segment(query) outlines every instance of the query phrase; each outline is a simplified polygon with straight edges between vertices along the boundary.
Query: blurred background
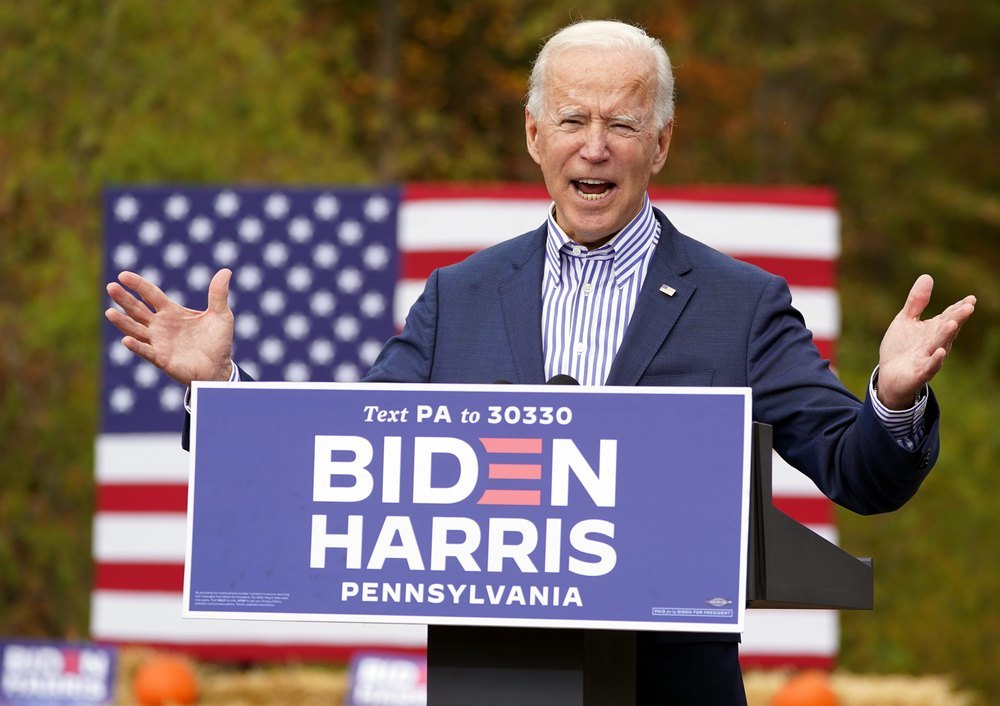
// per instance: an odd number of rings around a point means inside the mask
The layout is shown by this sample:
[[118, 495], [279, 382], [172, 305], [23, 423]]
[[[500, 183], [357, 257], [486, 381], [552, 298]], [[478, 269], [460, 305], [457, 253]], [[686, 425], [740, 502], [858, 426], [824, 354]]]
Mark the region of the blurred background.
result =
[[678, 108], [671, 153], [657, 184], [818, 185], [836, 190], [842, 220], [840, 374], [850, 389], [862, 394], [883, 332], [918, 273], [931, 272], [937, 278], [932, 310], [973, 292], [980, 303], [934, 387], [944, 410], [942, 458], [916, 498], [895, 514], [865, 518], [839, 511], [840, 543], [853, 554], [877, 557], [876, 611], [843, 615], [840, 666], [856, 673], [947, 674], [991, 703], [1000, 703], [1000, 527], [993, 473], [1000, 452], [1000, 138], [1000, 4], [993, 0], [748, 1], [592, 0], [585, 7], [562, 0], [239, 1], [5, 0], [0, 10], [0, 636], [88, 637], [94, 440], [97, 433], [101, 311], [101, 191], [112, 183], [371, 184], [411, 181], [540, 182], [537, 169], [524, 150], [523, 100], [530, 63], [545, 37], [575, 19], [619, 18], [641, 25], [664, 42], [676, 69]]

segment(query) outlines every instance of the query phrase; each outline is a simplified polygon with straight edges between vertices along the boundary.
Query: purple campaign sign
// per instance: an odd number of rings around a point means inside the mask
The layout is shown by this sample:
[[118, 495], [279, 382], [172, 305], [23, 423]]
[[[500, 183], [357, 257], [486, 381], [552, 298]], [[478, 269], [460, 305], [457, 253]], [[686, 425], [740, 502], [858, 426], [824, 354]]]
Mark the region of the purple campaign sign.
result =
[[271, 619], [740, 632], [743, 626], [750, 457], [750, 393], [744, 388], [617, 388], [355, 384], [205, 384], [195, 385], [184, 613], [186, 617]]
[[117, 654], [116, 648], [88, 643], [15, 639], [0, 641], [0, 706], [102, 706], [114, 702]]
[[427, 656], [384, 654], [373, 652], [356, 652], [352, 656], [349, 668], [350, 690], [347, 701], [348, 706], [427, 706]]

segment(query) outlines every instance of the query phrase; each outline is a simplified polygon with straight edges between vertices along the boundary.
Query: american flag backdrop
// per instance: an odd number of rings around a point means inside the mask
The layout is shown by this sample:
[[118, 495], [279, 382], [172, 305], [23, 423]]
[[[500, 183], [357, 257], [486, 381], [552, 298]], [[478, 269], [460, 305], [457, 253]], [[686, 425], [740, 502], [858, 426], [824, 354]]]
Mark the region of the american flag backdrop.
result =
[[[204, 309], [208, 282], [220, 266], [234, 270], [230, 301], [236, 316], [234, 358], [259, 380], [352, 381], [361, 378], [387, 338], [399, 329], [432, 269], [458, 261], [475, 251], [541, 225], [550, 201], [543, 187], [520, 185], [469, 186], [410, 184], [400, 188], [170, 187], [115, 187], [104, 192], [105, 281], [127, 268], [152, 279], [172, 298], [191, 308]], [[345, 659], [357, 649], [423, 650], [426, 631], [417, 626], [245, 621], [183, 620], [181, 610], [186, 524], [188, 460], [179, 443], [184, 389], [123, 348], [117, 330], [105, 321], [103, 335], [102, 424], [96, 447], [97, 508], [94, 521], [91, 631], [93, 640], [181, 649], [204, 658], [249, 660], [272, 659]], [[682, 232], [785, 278], [823, 356], [833, 359], [840, 324], [835, 274], [839, 245], [839, 223], [833, 194], [821, 188], [654, 188], [649, 195]], [[740, 656], [745, 666], [831, 667], [835, 662], [839, 639], [836, 613], [829, 611], [749, 610]], [[836, 540], [832, 506], [807, 479], [776, 457], [774, 487], [776, 506], [826, 537]]]

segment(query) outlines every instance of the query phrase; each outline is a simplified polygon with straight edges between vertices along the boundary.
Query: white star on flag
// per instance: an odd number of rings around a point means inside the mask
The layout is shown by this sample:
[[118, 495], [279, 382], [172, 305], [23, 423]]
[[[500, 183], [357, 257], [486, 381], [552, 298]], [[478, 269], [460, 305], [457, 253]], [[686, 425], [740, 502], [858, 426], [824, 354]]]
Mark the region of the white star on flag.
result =
[[308, 218], [298, 217], [293, 219], [289, 225], [288, 232], [292, 240], [299, 243], [303, 243], [311, 239], [313, 232], [313, 227], [312, 223]]
[[376, 195], [368, 199], [364, 208], [365, 215], [370, 221], [377, 222], [382, 222], [387, 218], [390, 212], [390, 205], [388, 199], [380, 195]]
[[317, 246], [314, 251], [313, 258], [316, 265], [321, 268], [328, 269], [334, 266], [338, 262], [339, 254], [338, 249], [332, 244], [328, 243], [324, 243]]
[[261, 269], [255, 265], [248, 265], [239, 269], [235, 276], [236, 286], [245, 291], [251, 291], [255, 290], [261, 285], [263, 278]]
[[172, 220], [181, 220], [187, 215], [189, 208], [188, 198], [180, 194], [174, 194], [168, 198], [165, 207], [165, 214]]
[[115, 215], [118, 220], [123, 221], [132, 221], [139, 212], [139, 205], [137, 200], [133, 197], [126, 195], [119, 198], [115, 206]]
[[317, 217], [325, 221], [329, 221], [338, 215], [340, 208], [339, 201], [333, 195], [327, 194], [323, 194], [316, 199], [314, 203], [314, 212]]
[[348, 246], [353, 246], [360, 242], [364, 234], [364, 230], [358, 221], [349, 220], [351, 221], [344, 221], [341, 225], [338, 232], [340, 242]]
[[226, 218], [231, 217], [237, 213], [239, 209], [240, 203], [239, 197], [232, 191], [224, 191], [215, 198], [215, 212], [220, 216]]
[[284, 194], [276, 193], [269, 196], [266, 201], [264, 209], [268, 217], [275, 220], [283, 218], [288, 213], [289, 207], [289, 200]]
[[245, 218], [240, 221], [238, 228], [238, 232], [241, 239], [248, 243], [255, 243], [260, 239], [264, 231], [263, 225], [259, 219], [255, 218]]
[[145, 245], [155, 245], [161, 240], [163, 232], [162, 224], [156, 220], [149, 219], [144, 221], [141, 225], [139, 231], [139, 239]]

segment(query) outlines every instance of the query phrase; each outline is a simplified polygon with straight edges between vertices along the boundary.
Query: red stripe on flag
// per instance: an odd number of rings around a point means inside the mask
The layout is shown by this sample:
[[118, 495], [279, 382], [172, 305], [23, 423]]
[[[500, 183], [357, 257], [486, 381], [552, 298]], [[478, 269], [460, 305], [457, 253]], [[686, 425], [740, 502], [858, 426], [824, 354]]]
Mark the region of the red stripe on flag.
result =
[[402, 279], [426, 280], [435, 269], [460, 262], [476, 252], [475, 250], [438, 250], [433, 251], [400, 251], [400, 275]]
[[837, 206], [836, 192], [827, 188], [818, 187], [774, 186], [761, 187], [745, 186], [708, 185], [691, 187], [653, 187], [648, 190], [652, 202], [670, 201], [717, 202], [725, 204], [778, 205], [785, 206], [796, 206], [831, 209]]
[[814, 342], [822, 358], [830, 361], [835, 364], [836, 360], [836, 341], [828, 339], [820, 339], [814, 338]]
[[835, 656], [790, 654], [741, 654], [739, 660], [743, 670], [754, 669], [761, 669], [772, 670], [785, 668], [794, 669], [814, 669], [826, 671], [832, 671], [836, 666]]
[[188, 488], [186, 484], [100, 484], [97, 490], [96, 512], [138, 512], [161, 513], [183, 513], [187, 511]]
[[403, 186], [403, 201], [432, 200], [488, 199], [493, 200], [529, 200], [552, 201], [543, 184], [471, 184], [449, 183], [410, 183]]
[[[673, 187], [653, 187], [648, 190], [652, 202], [669, 201], [686, 201], [711, 203], [796, 206], [831, 209], [837, 206], [836, 194], [832, 189], [817, 187], [778, 186], [759, 187], [746, 186], [719, 186]], [[542, 183], [505, 184], [417, 183], [408, 183], [403, 186], [403, 201], [430, 200], [486, 199], [507, 200], [532, 200], [551, 201], [551, 197]]]
[[[792, 258], [747, 255], [737, 258], [783, 278], [793, 287], [821, 287], [834, 288], [836, 281], [836, 266], [834, 261], [827, 259]], [[420, 280], [427, 279], [435, 269], [460, 262], [476, 252], [472, 250], [448, 250], [406, 251], [400, 253], [401, 279]]]
[[814, 525], [833, 525], [835, 521], [832, 502], [824, 497], [776, 496], [772, 499], [774, 507], [793, 518], [800, 523]]
[[830, 259], [798, 258], [771, 256], [743, 255], [736, 254], [736, 258], [783, 278], [793, 287], [811, 287], [834, 288], [836, 284], [836, 262]]
[[153, 592], [170, 592], [179, 593], [183, 591], [184, 564], [148, 563], [122, 563], [100, 562], [95, 565], [94, 588], [98, 590]]

